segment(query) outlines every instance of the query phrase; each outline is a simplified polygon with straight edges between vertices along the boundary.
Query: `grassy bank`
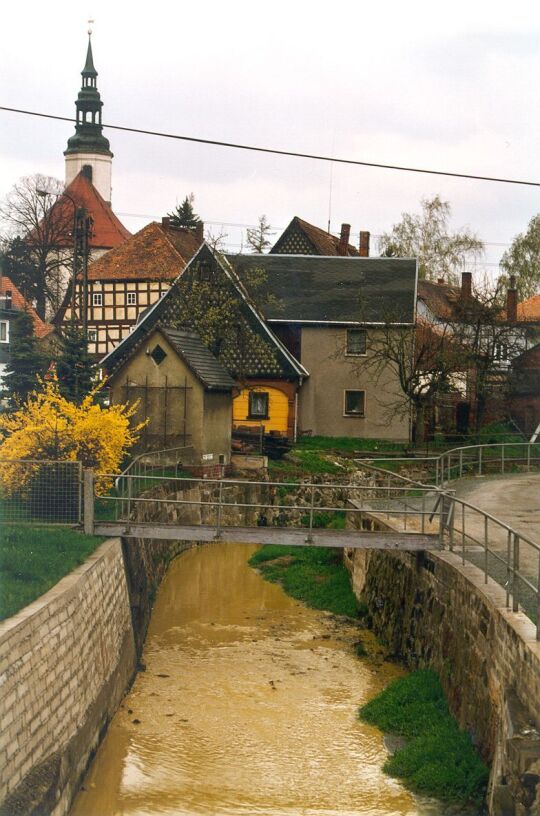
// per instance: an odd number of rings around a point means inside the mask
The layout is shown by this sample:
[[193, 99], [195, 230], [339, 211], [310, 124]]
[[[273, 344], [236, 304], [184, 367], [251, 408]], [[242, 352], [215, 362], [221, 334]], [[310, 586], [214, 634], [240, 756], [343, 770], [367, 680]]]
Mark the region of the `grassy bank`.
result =
[[82, 564], [105, 538], [95, 536], [86, 536], [73, 530], [69, 527], [46, 525], [13, 525], [1, 524], [0, 529], [0, 620], [9, 617], [40, 596], [78, 565]]
[[488, 776], [488, 771], [473, 747], [467, 733], [460, 731], [448, 708], [438, 677], [433, 671], [418, 671], [392, 682], [384, 691], [360, 709], [359, 715], [362, 720], [375, 725], [385, 732], [400, 735], [408, 739], [407, 744], [387, 760], [384, 769], [388, 774], [400, 778], [411, 791], [434, 796], [441, 800], [480, 803], [484, 797]]
[[357, 601], [351, 589], [349, 575], [342, 563], [341, 552], [329, 548], [265, 545], [254, 553], [249, 561], [250, 565], [258, 568], [266, 580], [280, 583], [287, 594], [314, 608], [352, 617], [357, 616]]

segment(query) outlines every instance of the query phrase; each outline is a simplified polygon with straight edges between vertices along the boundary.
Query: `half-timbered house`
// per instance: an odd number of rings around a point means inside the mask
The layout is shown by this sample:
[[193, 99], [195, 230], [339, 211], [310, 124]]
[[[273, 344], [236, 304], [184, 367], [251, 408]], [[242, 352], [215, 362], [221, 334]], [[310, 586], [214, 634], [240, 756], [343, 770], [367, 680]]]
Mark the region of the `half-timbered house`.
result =
[[[131, 332], [141, 314], [158, 301], [185, 267], [202, 243], [202, 223], [197, 230], [171, 227], [168, 218], [163, 218], [162, 223], [152, 222], [120, 245], [90, 265], [88, 269], [87, 318], [89, 351], [99, 359], [110, 352]], [[77, 277], [75, 298], [68, 295], [62, 322], [70, 322], [72, 315], [72, 303], [76, 304], [74, 318], [78, 324], [81, 320], [80, 305], [82, 301], [82, 276]]]

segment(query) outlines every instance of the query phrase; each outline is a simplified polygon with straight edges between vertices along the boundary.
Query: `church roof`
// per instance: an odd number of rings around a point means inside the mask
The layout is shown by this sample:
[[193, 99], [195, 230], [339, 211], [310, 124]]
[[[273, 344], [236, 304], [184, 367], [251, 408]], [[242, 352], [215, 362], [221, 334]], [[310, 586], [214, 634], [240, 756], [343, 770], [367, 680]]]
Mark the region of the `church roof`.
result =
[[202, 242], [192, 230], [180, 228], [166, 228], [156, 222], [152, 222], [127, 239], [123, 243], [89, 265], [88, 272], [88, 280], [174, 280], [183, 269], [199, 248]]
[[[340, 239], [326, 231], [295, 216], [278, 239], [270, 251], [271, 254], [292, 254], [297, 253], [309, 255], [337, 256]], [[359, 256], [359, 251], [352, 245], [348, 243], [348, 256]]]
[[0, 296], [5, 297], [9, 291], [11, 295], [12, 308], [16, 311], [25, 311], [29, 313], [33, 322], [35, 336], [40, 339], [47, 336], [54, 330], [53, 326], [43, 321], [32, 306], [26, 299], [8, 276], [0, 274]]
[[55, 206], [65, 208], [66, 221], [71, 221], [73, 205], [69, 197], [71, 197], [78, 207], [84, 207], [93, 218], [93, 227], [89, 242], [90, 248], [100, 248], [111, 249], [124, 243], [131, 235], [114, 213], [112, 209], [87, 177], [82, 169], [65, 190], [65, 196], [60, 198]]

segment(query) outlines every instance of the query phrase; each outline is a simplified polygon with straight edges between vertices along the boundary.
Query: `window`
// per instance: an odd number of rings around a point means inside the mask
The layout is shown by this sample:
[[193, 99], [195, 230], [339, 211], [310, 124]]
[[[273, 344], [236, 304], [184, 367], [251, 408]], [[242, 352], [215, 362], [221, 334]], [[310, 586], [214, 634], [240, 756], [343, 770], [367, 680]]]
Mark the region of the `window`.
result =
[[348, 329], [347, 332], [346, 355], [366, 355], [367, 337], [367, 332], [363, 329]]
[[211, 267], [209, 262], [204, 261], [200, 263], [198, 273], [199, 280], [202, 282], [209, 281], [211, 277]]
[[88, 342], [91, 343], [97, 343], [98, 333], [96, 329], [88, 329]]
[[251, 391], [249, 394], [249, 412], [248, 419], [264, 419], [268, 418], [269, 393], [265, 392], [261, 392]]
[[0, 342], [5, 343], [9, 343], [9, 321], [0, 321]]
[[160, 365], [167, 356], [167, 354], [158, 343], [151, 352], [150, 355], [156, 364]]
[[102, 293], [93, 293], [92, 298], [92, 305], [95, 306], [102, 306], [103, 304], [103, 297]]
[[344, 393], [344, 414], [347, 416], [352, 416], [363, 417], [365, 413], [365, 391], [361, 390], [346, 390]]
[[137, 293], [135, 292], [127, 292], [127, 305], [129, 306], [133, 306], [137, 304]]

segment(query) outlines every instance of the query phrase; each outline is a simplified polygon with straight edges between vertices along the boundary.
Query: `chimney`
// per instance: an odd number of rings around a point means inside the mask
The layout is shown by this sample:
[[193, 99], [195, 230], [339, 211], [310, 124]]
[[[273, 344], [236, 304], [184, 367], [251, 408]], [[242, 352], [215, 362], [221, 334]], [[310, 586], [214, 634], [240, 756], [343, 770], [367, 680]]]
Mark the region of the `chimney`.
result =
[[370, 243], [370, 231], [360, 231], [359, 252], [360, 257], [369, 257]]
[[472, 272], [462, 272], [461, 291], [461, 298], [462, 302], [464, 302], [471, 299], [472, 295]]
[[4, 307], [7, 311], [12, 309], [12, 291], [10, 290], [6, 290], [5, 293], [5, 302]]
[[513, 323], [517, 322], [517, 293], [515, 276], [511, 275], [509, 285], [507, 290], [506, 309], [507, 317], [507, 321]]
[[351, 228], [349, 224], [341, 224], [341, 232], [337, 249], [337, 254], [341, 256], [348, 256], [348, 251], [350, 232]]
[[202, 244], [204, 240], [204, 222], [200, 221], [196, 223], [195, 230], [194, 229], [196, 239]]
[[170, 227], [170, 219], [167, 215], [166, 217], [162, 217], [161, 223], [163, 228], [165, 229], [169, 229]]

